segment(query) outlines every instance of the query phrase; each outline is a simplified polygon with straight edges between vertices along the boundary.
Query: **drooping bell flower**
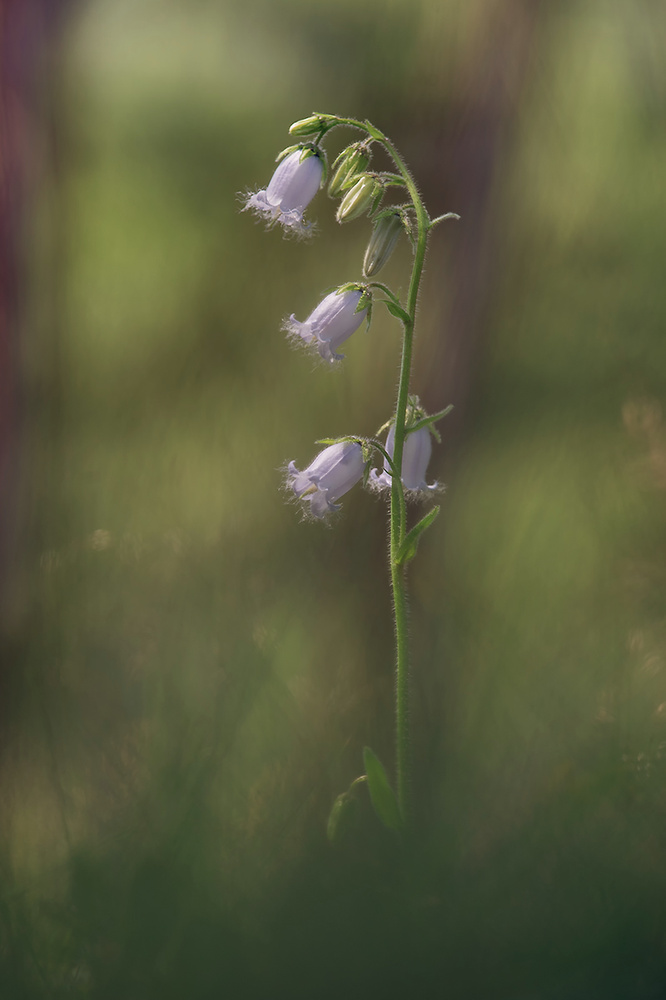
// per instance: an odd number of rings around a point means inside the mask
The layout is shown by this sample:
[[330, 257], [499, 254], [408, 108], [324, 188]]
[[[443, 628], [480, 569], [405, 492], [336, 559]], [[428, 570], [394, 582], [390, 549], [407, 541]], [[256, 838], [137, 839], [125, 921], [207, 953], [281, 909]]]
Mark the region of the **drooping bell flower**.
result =
[[288, 153], [279, 163], [266, 189], [250, 194], [245, 201], [244, 210], [250, 209], [267, 221], [269, 227], [277, 223], [283, 226], [286, 231], [302, 236], [308, 235], [312, 229], [312, 224], [304, 222], [303, 215], [304, 211], [319, 189], [324, 173], [324, 165], [321, 157], [316, 150], [306, 147], [296, 149]]
[[[427, 484], [425, 478], [432, 451], [431, 433], [426, 426], [407, 434], [404, 442], [401, 475], [403, 487], [408, 491], [414, 492], [434, 492], [439, 488], [437, 483]], [[391, 488], [392, 476], [388, 462], [384, 459], [383, 471], [371, 470], [369, 480], [372, 485], [378, 489]], [[385, 448], [389, 455], [393, 458], [394, 450], [395, 426], [391, 425], [386, 439]]]
[[362, 479], [365, 467], [365, 462], [361, 445], [357, 442], [340, 442], [329, 446], [319, 453], [306, 469], [299, 471], [293, 461], [289, 463], [286, 485], [300, 500], [309, 505], [311, 515], [320, 519], [340, 509], [336, 501]]
[[370, 301], [369, 293], [363, 288], [356, 285], [346, 285], [327, 295], [303, 322], [298, 321], [293, 314], [283, 322], [283, 327], [295, 341], [301, 340], [306, 344], [316, 347], [321, 357], [331, 363], [341, 360], [345, 356], [336, 353], [336, 348], [350, 337], [368, 316]]

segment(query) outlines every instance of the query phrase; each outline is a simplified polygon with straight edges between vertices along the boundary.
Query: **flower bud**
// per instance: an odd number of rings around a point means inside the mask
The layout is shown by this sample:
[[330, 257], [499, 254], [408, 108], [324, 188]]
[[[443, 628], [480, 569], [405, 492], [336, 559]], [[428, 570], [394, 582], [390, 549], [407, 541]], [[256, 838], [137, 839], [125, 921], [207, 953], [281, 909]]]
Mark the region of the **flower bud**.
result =
[[329, 122], [334, 116], [314, 114], [307, 118], [296, 122], [291, 125], [289, 129], [289, 133], [299, 137], [311, 135], [321, 131], [323, 127], [330, 128]]
[[336, 218], [339, 223], [350, 221], [364, 214], [372, 207], [382, 190], [381, 182], [374, 175], [364, 174], [347, 193], [343, 199], [336, 213]]
[[333, 171], [328, 192], [330, 197], [336, 197], [347, 187], [353, 183], [357, 176], [365, 172], [370, 162], [370, 156], [367, 144], [363, 143], [357, 143], [344, 150], [336, 160], [333, 166]]
[[366, 251], [363, 264], [363, 273], [367, 277], [377, 274], [389, 259], [393, 251], [398, 238], [403, 229], [403, 223], [400, 213], [396, 212], [381, 217], [376, 224]]

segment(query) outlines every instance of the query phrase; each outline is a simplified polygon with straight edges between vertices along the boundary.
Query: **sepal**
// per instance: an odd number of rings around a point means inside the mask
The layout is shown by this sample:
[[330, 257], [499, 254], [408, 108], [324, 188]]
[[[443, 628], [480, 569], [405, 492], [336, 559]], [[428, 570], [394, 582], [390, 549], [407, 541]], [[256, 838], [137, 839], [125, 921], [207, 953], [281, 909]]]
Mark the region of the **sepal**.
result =
[[296, 144], [287, 147], [280, 151], [276, 157], [276, 163], [279, 163], [292, 153], [299, 151], [303, 148], [301, 144]]

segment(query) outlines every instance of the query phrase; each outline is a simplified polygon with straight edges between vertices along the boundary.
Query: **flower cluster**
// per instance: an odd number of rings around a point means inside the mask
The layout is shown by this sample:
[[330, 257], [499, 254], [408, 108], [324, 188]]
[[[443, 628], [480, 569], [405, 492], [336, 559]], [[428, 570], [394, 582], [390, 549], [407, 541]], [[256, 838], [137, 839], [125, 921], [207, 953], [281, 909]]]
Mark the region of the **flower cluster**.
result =
[[[395, 295], [385, 286], [372, 280], [389, 259], [402, 233], [412, 238], [413, 204], [395, 204], [379, 208], [388, 188], [406, 186], [402, 175], [370, 170], [373, 142], [377, 141], [370, 130], [366, 138], [346, 146], [332, 165], [328, 194], [341, 199], [335, 216], [341, 224], [368, 214], [373, 221], [373, 231], [363, 260], [362, 281], [347, 282], [328, 293], [302, 322], [292, 313], [282, 324], [292, 342], [307, 346], [332, 366], [345, 358], [338, 350], [365, 321], [370, 326], [374, 290], [379, 289], [390, 312], [404, 321], [406, 314]], [[384, 446], [372, 439], [346, 438], [331, 442], [300, 472], [292, 460], [287, 467], [286, 487], [302, 504], [307, 514], [321, 520], [339, 509], [337, 501], [362, 479], [378, 491], [392, 488], [395, 417], [391, 418]], [[315, 115], [294, 124], [289, 131], [304, 141], [283, 151], [267, 188], [248, 195], [243, 210], [252, 210], [271, 227], [278, 223], [288, 235], [309, 236], [314, 224], [305, 221], [304, 212], [327, 179], [327, 158], [320, 142], [330, 129], [345, 122], [328, 115]], [[401, 494], [411, 496], [427, 495], [437, 489], [437, 484], [426, 483], [426, 472], [432, 449], [433, 421], [411, 400], [405, 430], [400, 482]], [[367, 471], [373, 451], [381, 455], [382, 467]]]

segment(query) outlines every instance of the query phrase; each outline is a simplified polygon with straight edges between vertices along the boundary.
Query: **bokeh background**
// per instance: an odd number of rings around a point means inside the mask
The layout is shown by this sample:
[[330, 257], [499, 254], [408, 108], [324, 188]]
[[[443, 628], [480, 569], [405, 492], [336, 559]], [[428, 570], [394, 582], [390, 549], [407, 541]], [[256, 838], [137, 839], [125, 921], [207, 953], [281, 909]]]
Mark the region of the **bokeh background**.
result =
[[[1, 432], [0, 983], [7, 998], [449, 997], [524, 1000], [663, 997], [666, 987], [666, 425], [664, 162], [666, 153], [666, 9], [651, 0], [339, 0], [329, 3], [300, 0], [7, 0], [1, 11]], [[431, 214], [461, 213], [434, 233], [420, 299], [413, 387], [430, 411], [454, 403], [430, 472], [448, 485], [442, 512], [411, 569], [416, 831], [411, 849], [401, 853], [362, 797], [354, 829], [336, 850], [325, 839], [332, 800], [361, 772], [363, 744], [393, 760], [393, 653], [383, 503], [358, 489], [333, 528], [303, 522], [279, 490], [285, 461], [309, 462], [321, 437], [373, 431], [391, 415], [399, 359], [400, 325], [378, 308], [370, 331], [355, 334], [340, 371], [330, 372], [290, 349], [279, 329], [284, 315], [306, 316], [330, 286], [358, 278], [369, 229], [366, 219], [339, 228], [325, 192], [310, 207], [320, 232], [310, 244], [287, 241], [239, 212], [238, 192], [265, 186], [291, 122], [316, 110], [370, 118], [395, 140], [417, 177]], [[409, 251], [402, 245], [381, 277], [405, 292]], [[327, 145], [335, 156], [347, 137], [335, 132]]]

